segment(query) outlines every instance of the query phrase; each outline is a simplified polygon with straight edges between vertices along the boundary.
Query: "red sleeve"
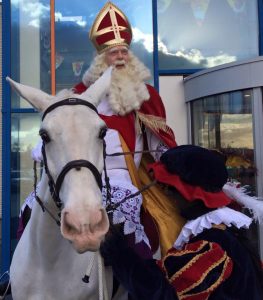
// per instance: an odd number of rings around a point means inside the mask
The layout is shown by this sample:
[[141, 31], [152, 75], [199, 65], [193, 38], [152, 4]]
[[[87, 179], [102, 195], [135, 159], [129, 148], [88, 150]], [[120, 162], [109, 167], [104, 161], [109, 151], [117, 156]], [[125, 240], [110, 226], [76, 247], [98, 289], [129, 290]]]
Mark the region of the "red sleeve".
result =
[[165, 108], [163, 104], [162, 100], [159, 94], [154, 87], [150, 86], [151, 85], [146, 85], [150, 95], [150, 99], [147, 101], [143, 102], [143, 103], [138, 113], [142, 113], [145, 117], [149, 119], [149, 122], [144, 122], [145, 126], [152, 130], [166, 145], [170, 148], [177, 146], [177, 143], [176, 143], [174, 134], [171, 128], [167, 125], [165, 126], [165, 130], [161, 129], [158, 129], [151, 127], [151, 119], [155, 120], [164, 122], [166, 125], [166, 115]]
[[157, 116], [161, 117], [166, 120], [166, 115], [165, 108], [163, 104], [162, 100], [159, 94], [155, 88], [150, 85], [146, 85], [149, 93], [150, 95], [150, 99], [147, 101], [143, 102], [143, 103], [140, 110], [147, 112], [148, 114]]

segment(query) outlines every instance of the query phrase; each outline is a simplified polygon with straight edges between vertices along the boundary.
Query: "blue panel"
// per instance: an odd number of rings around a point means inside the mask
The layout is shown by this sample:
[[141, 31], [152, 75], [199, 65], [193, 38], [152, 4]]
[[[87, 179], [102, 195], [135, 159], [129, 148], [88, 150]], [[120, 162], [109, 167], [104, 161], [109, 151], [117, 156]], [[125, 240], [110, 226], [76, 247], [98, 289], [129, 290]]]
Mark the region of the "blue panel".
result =
[[10, 32], [11, 16], [10, 2], [11, 1], [7, 0], [2, 2], [2, 24], [3, 34], [2, 32], [3, 51], [2, 55], [3, 55], [2, 67], [3, 73], [3, 83], [2, 81], [3, 93], [2, 126], [3, 130], [2, 139], [3, 144], [2, 159], [2, 199], [3, 203], [2, 230], [2, 240], [1, 273], [9, 269], [10, 261], [10, 137], [11, 127], [10, 120], [11, 100], [10, 87], [5, 80], [6, 76], [10, 75], [10, 65], [11, 67], [10, 58], [11, 49], [10, 42], [10, 38], [11, 30]]
[[12, 113], [38, 113], [38, 111], [33, 108], [25, 108], [23, 109], [19, 108], [21, 109], [17, 108], [19, 109], [12, 109]]
[[258, 0], [258, 10], [259, 26], [259, 55], [263, 55], [263, 0]]
[[175, 70], [161, 70], [159, 71], [159, 75], [187, 75], [192, 74], [199, 71], [204, 70], [202, 69], [177, 69]]
[[159, 90], [159, 76], [158, 69], [159, 71], [158, 56], [158, 29], [157, 10], [157, 0], [152, 0], [153, 19], [153, 33], [154, 51], [153, 57], [154, 75], [154, 85], [157, 90]]

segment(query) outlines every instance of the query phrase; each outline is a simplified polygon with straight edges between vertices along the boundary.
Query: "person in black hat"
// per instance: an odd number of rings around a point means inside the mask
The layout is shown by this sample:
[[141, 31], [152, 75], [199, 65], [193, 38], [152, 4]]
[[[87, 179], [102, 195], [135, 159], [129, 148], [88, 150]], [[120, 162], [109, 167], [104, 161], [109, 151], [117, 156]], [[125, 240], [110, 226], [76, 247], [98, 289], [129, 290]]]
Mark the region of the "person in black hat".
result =
[[115, 276], [129, 292], [133, 299], [169, 300], [174, 299], [198, 300], [209, 299], [258, 300], [263, 299], [263, 280], [260, 262], [258, 257], [248, 245], [248, 241], [242, 237], [242, 231], [248, 228], [252, 222], [251, 218], [240, 212], [227, 207], [234, 201], [239, 201], [251, 208], [253, 202], [260, 202], [246, 195], [239, 189], [227, 182], [227, 172], [224, 159], [219, 153], [200, 147], [191, 145], [182, 145], [171, 149], [162, 155], [160, 161], [151, 165], [155, 178], [160, 182], [168, 185], [174, 195], [182, 214], [187, 220], [173, 246], [161, 260], [143, 260], [134, 253], [125, 243], [120, 229], [112, 227], [109, 234], [101, 248], [101, 252], [107, 264], [111, 265]]

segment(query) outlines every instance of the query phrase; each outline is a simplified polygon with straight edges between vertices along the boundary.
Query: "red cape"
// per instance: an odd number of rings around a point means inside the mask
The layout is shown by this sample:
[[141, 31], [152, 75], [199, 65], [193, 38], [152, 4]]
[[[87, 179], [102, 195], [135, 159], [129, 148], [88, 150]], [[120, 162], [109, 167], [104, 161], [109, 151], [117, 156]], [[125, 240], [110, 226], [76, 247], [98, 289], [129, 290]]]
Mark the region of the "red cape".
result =
[[[105, 122], [109, 128], [117, 130], [121, 134], [130, 150], [134, 152], [135, 146], [135, 116], [134, 111], [124, 116], [120, 116], [116, 115], [112, 116], [107, 116], [100, 114], [101, 117]], [[139, 112], [143, 114], [147, 117], [146, 118], [151, 116], [160, 118], [166, 121], [166, 115], [164, 106], [160, 97], [157, 91], [151, 85], [146, 85], [150, 95], [150, 99], [144, 102], [141, 107]], [[167, 126], [167, 130], [157, 129], [152, 129], [148, 124], [144, 123], [143, 124], [158, 136], [162, 142], [164, 142], [169, 148], [177, 146], [174, 135], [172, 130]], [[78, 83], [74, 88], [74, 93], [81, 94], [88, 88], [82, 83]]]

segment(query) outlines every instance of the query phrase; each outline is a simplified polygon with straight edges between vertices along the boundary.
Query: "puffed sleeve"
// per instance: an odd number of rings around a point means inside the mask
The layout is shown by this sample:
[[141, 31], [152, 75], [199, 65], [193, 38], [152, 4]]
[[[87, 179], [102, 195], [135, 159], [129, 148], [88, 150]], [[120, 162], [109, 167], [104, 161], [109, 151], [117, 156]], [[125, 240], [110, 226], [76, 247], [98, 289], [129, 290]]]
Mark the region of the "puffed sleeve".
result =
[[203, 300], [208, 299], [211, 294], [231, 275], [233, 267], [233, 263], [231, 259], [218, 243], [201, 240], [199, 241], [190, 243], [185, 245], [185, 246], [181, 251], [174, 248], [169, 250], [166, 256], [157, 262], [160, 268], [163, 272], [171, 285], [173, 286], [177, 293], [179, 299], [190, 300]]

